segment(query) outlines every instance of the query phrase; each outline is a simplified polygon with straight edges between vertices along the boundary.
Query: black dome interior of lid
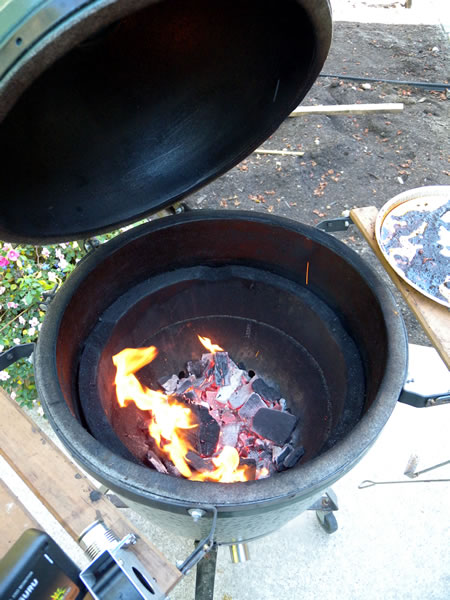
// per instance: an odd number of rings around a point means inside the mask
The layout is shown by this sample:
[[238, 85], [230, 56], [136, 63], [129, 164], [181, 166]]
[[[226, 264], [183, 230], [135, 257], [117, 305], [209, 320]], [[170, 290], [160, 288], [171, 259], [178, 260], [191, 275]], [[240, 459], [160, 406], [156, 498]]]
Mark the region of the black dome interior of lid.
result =
[[317, 73], [317, 35], [305, 11], [296, 0], [245, 0], [222, 2], [207, 0], [170, 0], [151, 5], [109, 27], [70, 51], [50, 67], [25, 91], [0, 126], [1, 201], [0, 239], [34, 243], [82, 238], [132, 222], [180, 199], [237, 164], [271, 134], [308, 91]]

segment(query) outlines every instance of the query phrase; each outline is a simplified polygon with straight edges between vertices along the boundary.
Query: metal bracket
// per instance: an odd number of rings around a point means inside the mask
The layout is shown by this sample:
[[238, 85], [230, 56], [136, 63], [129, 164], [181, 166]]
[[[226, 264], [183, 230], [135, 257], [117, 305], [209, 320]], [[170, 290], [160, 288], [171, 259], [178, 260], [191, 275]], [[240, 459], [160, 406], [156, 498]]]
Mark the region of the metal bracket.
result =
[[134, 553], [127, 549], [138, 541], [134, 534], [129, 534], [113, 546], [98, 554], [88, 567], [81, 572], [80, 577], [94, 600], [105, 600], [109, 598], [121, 598], [125, 600], [136, 600], [140, 598], [146, 600], [166, 600], [166, 596], [160, 589], [155, 579], [150, 575]]
[[27, 344], [17, 345], [4, 352], [0, 356], [0, 370], [4, 370], [16, 362], [21, 359], [30, 357], [34, 351], [35, 347], [35, 343], [29, 343]]
[[419, 408], [435, 406], [450, 403], [450, 372], [434, 348], [409, 344], [408, 375], [402, 392], [399, 401], [406, 404]]
[[341, 217], [322, 221], [317, 224], [316, 228], [329, 233], [340, 232], [347, 231], [350, 226], [354, 224], [350, 216], [346, 217]]
[[328, 489], [322, 496], [319, 500], [316, 501], [313, 505], [308, 508], [308, 510], [312, 510], [324, 512], [333, 512], [339, 510], [338, 505], [337, 497], [332, 489]]
[[196, 521], [200, 520], [208, 512], [212, 512], [212, 524], [208, 535], [204, 539], [200, 541], [198, 545], [191, 555], [183, 562], [177, 565], [178, 568], [183, 575], [188, 574], [190, 570], [200, 562], [211, 550], [215, 546], [214, 537], [216, 527], [218, 510], [215, 506], [201, 506], [203, 507], [193, 508], [188, 511], [192, 518]]

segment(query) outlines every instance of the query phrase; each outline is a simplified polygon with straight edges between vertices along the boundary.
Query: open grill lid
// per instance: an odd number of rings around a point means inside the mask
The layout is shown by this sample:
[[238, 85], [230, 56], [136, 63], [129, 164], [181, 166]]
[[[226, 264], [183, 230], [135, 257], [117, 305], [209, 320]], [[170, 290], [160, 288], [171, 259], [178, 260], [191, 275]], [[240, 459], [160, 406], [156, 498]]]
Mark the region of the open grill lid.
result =
[[328, 0], [245, 0], [223, 2], [206, 0], [121, 0], [29, 2], [23, 11], [19, 0], [0, 4], [0, 240], [37, 244], [84, 238], [133, 222], [179, 200], [233, 167], [268, 138], [308, 92], [325, 62], [331, 39], [331, 14]]

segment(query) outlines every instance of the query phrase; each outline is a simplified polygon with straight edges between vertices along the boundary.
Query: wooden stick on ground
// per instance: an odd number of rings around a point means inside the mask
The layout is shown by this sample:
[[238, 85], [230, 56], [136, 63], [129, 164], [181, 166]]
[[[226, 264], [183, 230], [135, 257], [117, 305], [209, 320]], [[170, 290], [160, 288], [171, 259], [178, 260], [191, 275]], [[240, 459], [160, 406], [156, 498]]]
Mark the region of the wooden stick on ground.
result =
[[378, 113], [389, 113], [402, 112], [404, 109], [404, 103], [379, 103], [377, 104], [363, 104], [341, 105], [298, 106], [289, 116], [292, 117], [297, 117], [311, 115], [318, 115], [339, 116]]
[[272, 150], [260, 148], [259, 148], [253, 153], [258, 154], [272, 155], [287, 156], [297, 156], [301, 157], [304, 156], [305, 152], [300, 151], [278, 150]]
[[[133, 547], [133, 551], [155, 579], [163, 592], [167, 593], [178, 583], [182, 576], [181, 572], [173, 565], [119, 512], [104, 495], [100, 493], [80, 471], [56, 446], [28, 416], [24, 414], [15, 402], [0, 387], [0, 453], [31, 490], [76, 541], [85, 528], [100, 518], [120, 539], [129, 533], [134, 533], [139, 539], [138, 543]], [[8, 517], [2, 514], [2, 519], [7, 521]]]

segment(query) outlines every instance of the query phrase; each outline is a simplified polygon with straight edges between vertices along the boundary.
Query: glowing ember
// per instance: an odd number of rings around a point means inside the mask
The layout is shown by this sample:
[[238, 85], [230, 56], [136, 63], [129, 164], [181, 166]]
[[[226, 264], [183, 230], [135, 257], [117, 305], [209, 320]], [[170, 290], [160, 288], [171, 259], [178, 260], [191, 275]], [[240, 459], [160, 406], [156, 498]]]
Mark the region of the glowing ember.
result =
[[[117, 370], [115, 380], [117, 398], [121, 407], [125, 407], [133, 401], [140, 410], [151, 412], [151, 418], [148, 431], [162, 453], [167, 455], [180, 474], [184, 477], [197, 481], [219, 481], [225, 483], [230, 483], [248, 480], [249, 467], [240, 466], [240, 458], [236, 448], [225, 446], [211, 459], [215, 468], [205, 473], [197, 473], [193, 475], [191, 469], [186, 461], [186, 454], [193, 449], [187, 437], [183, 432], [199, 427], [192, 410], [174, 397], [148, 388], [140, 383], [135, 374], [140, 369], [154, 360], [157, 355], [157, 349], [153, 347], [135, 349], [125, 349], [113, 357], [113, 362]], [[219, 346], [213, 345], [206, 339], [210, 347], [219, 349]]]
[[140, 383], [136, 373], [156, 358], [158, 352], [156, 347], [125, 349], [112, 358], [116, 369], [115, 385], [118, 403], [122, 408], [133, 402], [138, 409], [149, 413], [148, 440], [149, 450], [145, 461], [161, 473], [177, 475], [196, 481], [214, 481], [224, 483], [241, 482], [269, 477], [272, 473], [293, 467], [303, 456], [304, 450], [294, 435], [298, 420], [289, 410], [286, 402], [277, 391], [254, 373], [245, 371], [238, 367], [224, 350], [208, 338], [198, 336], [199, 341], [209, 351], [198, 360], [189, 360], [186, 366], [187, 373], [163, 378], [161, 385], [165, 392], [153, 390]]

